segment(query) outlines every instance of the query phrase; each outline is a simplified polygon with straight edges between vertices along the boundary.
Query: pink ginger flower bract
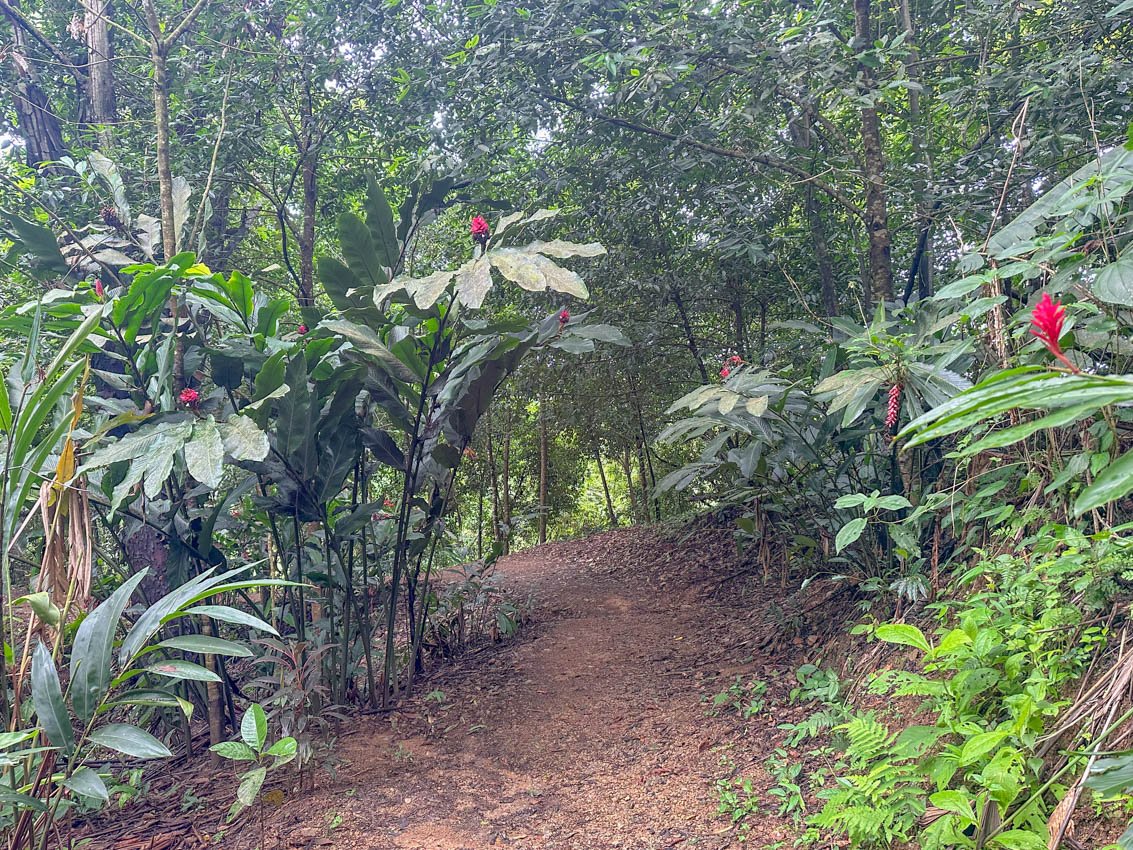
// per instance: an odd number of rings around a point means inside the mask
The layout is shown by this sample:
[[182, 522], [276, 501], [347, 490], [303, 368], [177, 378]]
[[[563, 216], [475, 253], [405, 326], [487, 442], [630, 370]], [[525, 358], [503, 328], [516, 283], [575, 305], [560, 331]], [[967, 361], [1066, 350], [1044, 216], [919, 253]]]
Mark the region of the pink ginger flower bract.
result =
[[192, 388], [185, 388], [179, 395], [179, 401], [183, 404], [190, 407], [194, 407], [200, 402], [200, 396], [198, 391]]
[[471, 234], [474, 240], [484, 246], [489, 238], [490, 230], [489, 225], [487, 221], [483, 216], [477, 215], [472, 218], [470, 226]]
[[96, 297], [101, 301], [105, 296], [105, 291], [104, 286], [101, 280], [96, 278], [93, 284], [93, 290]]
[[885, 421], [886, 428], [892, 429], [898, 423], [900, 412], [900, 406], [902, 391], [902, 384], [896, 383], [890, 387], [888, 395], [887, 413]]
[[720, 370], [719, 374], [722, 379], [726, 379], [731, 375], [731, 370], [726, 366]]
[[1040, 301], [1033, 310], [1031, 333], [1040, 340], [1049, 351], [1073, 373], [1077, 374], [1081, 371], [1069, 360], [1060, 348], [1059, 341], [1062, 334], [1065, 318], [1065, 308], [1060, 301], [1053, 301], [1048, 293], [1044, 293]]
[[560, 313], [558, 318], [561, 325], [567, 324], [570, 320], [570, 314], [568, 310], [564, 308]]

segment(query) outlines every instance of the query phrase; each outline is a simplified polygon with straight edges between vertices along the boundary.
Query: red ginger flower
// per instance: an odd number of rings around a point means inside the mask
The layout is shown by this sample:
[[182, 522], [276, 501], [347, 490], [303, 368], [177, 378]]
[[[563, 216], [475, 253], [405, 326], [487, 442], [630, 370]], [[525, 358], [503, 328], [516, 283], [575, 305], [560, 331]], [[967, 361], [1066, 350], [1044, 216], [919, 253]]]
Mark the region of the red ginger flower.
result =
[[104, 285], [101, 280], [96, 278], [93, 284], [93, 290], [96, 297], [100, 300], [104, 299], [105, 293]]
[[197, 390], [190, 388], [185, 388], [179, 395], [179, 401], [183, 404], [190, 407], [196, 407], [200, 400], [200, 396]]
[[1048, 350], [1074, 374], [1081, 372], [1066, 356], [1061, 349], [1059, 343], [1063, 328], [1065, 317], [1065, 307], [1059, 302], [1053, 301], [1048, 293], [1044, 293], [1039, 303], [1033, 310], [1031, 333], [1041, 341]]
[[560, 325], [566, 325], [570, 320], [570, 314], [568, 310], [564, 308], [560, 313], [558, 318]]
[[885, 424], [887, 428], [891, 429], [898, 423], [900, 412], [900, 406], [902, 391], [902, 384], [896, 383], [890, 387], [888, 395], [887, 416], [886, 414]]
[[726, 379], [731, 375], [731, 370], [726, 366], [720, 370], [719, 374], [722, 379]]
[[731, 355], [726, 362], [728, 367], [737, 367], [744, 364], [743, 358], [738, 355]]
[[484, 217], [478, 215], [472, 218], [470, 228], [471, 234], [474, 240], [484, 246], [488, 240], [490, 231], [489, 225], [487, 221]]
[[308, 333], [308, 327], [304, 324], [300, 324], [297, 329], [298, 335], [304, 335]]

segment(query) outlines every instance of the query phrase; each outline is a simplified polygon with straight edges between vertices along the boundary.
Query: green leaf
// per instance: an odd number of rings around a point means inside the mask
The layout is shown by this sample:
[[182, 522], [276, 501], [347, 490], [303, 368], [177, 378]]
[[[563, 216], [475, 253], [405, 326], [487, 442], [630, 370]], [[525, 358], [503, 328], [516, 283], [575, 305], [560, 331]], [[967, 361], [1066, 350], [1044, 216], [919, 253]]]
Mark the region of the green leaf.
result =
[[851, 520], [838, 531], [836, 538], [836, 551], [840, 552], [845, 548], [858, 540], [864, 531], [867, 522], [865, 517], [858, 517]]
[[211, 418], [193, 423], [191, 439], [185, 443], [183, 451], [188, 472], [194, 479], [209, 489], [215, 489], [220, 483], [223, 474], [224, 454], [224, 444], [215, 421]]
[[1085, 781], [1085, 786], [1097, 792], [1103, 797], [1111, 797], [1118, 794], [1126, 794], [1133, 786], [1133, 754], [1123, 754], [1115, 757], [1098, 759], [1093, 766]]
[[932, 648], [928, 641], [919, 628], [908, 624], [884, 624], [876, 629], [875, 634], [878, 639], [888, 643], [911, 646], [920, 649], [926, 653], [931, 652]]
[[960, 815], [970, 823], [976, 823], [977, 819], [971, 804], [971, 795], [965, 792], [954, 790], [946, 790], [931, 795], [929, 799], [932, 805], [945, 811]]
[[292, 736], [286, 736], [277, 741], [266, 751], [266, 755], [272, 756], [284, 760], [289, 760], [295, 757], [298, 749], [297, 742]]
[[168, 758], [172, 755], [171, 751], [160, 741], [147, 732], [135, 726], [121, 723], [113, 723], [94, 730], [89, 736], [89, 740], [103, 747], [140, 759]]
[[1123, 497], [1133, 490], [1133, 450], [1124, 454], [1104, 468], [1094, 481], [1075, 500], [1074, 513], [1078, 516]]
[[212, 671], [197, 664], [179, 659], [173, 659], [154, 663], [145, 668], [148, 672], [170, 678], [184, 680], [211, 682], [218, 682], [222, 681], [221, 677]]
[[1047, 850], [1047, 839], [1040, 836], [1033, 831], [1016, 829], [1003, 832], [990, 839], [989, 844], [1011, 850]]
[[157, 632], [165, 621], [175, 616], [183, 606], [196, 601], [201, 593], [207, 594], [216, 586], [249, 569], [246, 565], [217, 576], [210, 569], [167, 594], [146, 610], [138, 619], [122, 643], [120, 658], [123, 667], [127, 666], [141, 651], [143, 647]]
[[368, 327], [345, 320], [330, 320], [323, 322], [320, 326], [340, 336], [350, 342], [355, 349], [375, 361], [383, 370], [396, 379], [411, 383], [415, 381], [415, 376], [382, 342], [377, 333]]
[[573, 257], [595, 257], [605, 254], [606, 250], [604, 246], [596, 242], [581, 244], [558, 239], [547, 242], [536, 241], [527, 246], [524, 250], [530, 252], [536, 252], [551, 257], [562, 259]]
[[491, 267], [491, 259], [486, 255], [469, 261], [460, 267], [455, 273], [455, 284], [457, 296], [462, 304], [471, 309], [479, 309], [492, 286]]
[[82, 766], [70, 777], [62, 782], [65, 787], [84, 797], [109, 802], [109, 795], [107, 789], [100, 775], [88, 766]]
[[237, 791], [237, 801], [244, 807], [252, 806], [255, 802], [266, 777], [266, 767], [259, 767], [249, 771], [243, 776]]
[[228, 640], [204, 635], [181, 635], [162, 641], [157, 645], [166, 648], [205, 655], [222, 655], [234, 657], [250, 657], [254, 654], [242, 644]]
[[841, 495], [835, 502], [834, 507], [838, 509], [845, 509], [859, 506], [865, 503], [867, 495], [859, 493]]
[[899, 510], [913, 507], [911, 502], [904, 496], [894, 494], [883, 496], [877, 499], [876, 503], [876, 507], [887, 510]]
[[224, 758], [236, 761], [255, 761], [257, 757], [256, 753], [249, 747], [245, 743], [237, 741], [225, 741], [211, 746], [210, 750]]
[[32, 657], [31, 672], [32, 696], [39, 722], [51, 743], [69, 754], [74, 750], [74, 736], [70, 718], [63, 699], [60, 683], [54, 662], [50, 652], [42, 641], [38, 641]]
[[201, 605], [187, 609], [185, 613], [206, 616], [213, 619], [237, 625], [245, 626], [264, 631], [276, 636], [280, 634], [270, 624], [255, 616], [227, 606], [213, 605]]
[[993, 730], [974, 735], [965, 741], [961, 749], [958, 761], [961, 767], [974, 764], [990, 752], [998, 747], [1009, 735], [1008, 730]]
[[1099, 270], [1092, 287], [1094, 295], [1107, 303], [1125, 306], [1133, 306], [1133, 250], [1126, 250], [1117, 260]]
[[351, 212], [345, 212], [340, 215], [338, 222], [339, 240], [342, 253], [351, 271], [366, 285], [377, 287], [386, 284], [389, 278], [385, 270], [385, 252], [379, 257], [371, 232], [359, 216]]
[[382, 265], [392, 270], [397, 266], [401, 248], [396, 231], [393, 212], [385, 193], [372, 175], [367, 178], [367, 192], [365, 205], [366, 223], [372, 236], [372, 243]]
[[14, 599], [11, 604], [16, 605], [26, 602], [38, 618], [43, 622], [52, 626], [58, 626], [61, 618], [61, 611], [52, 603], [50, 593], [42, 591]]
[[245, 744], [258, 752], [262, 750], [267, 736], [267, 721], [265, 712], [260, 704], [254, 702], [245, 713], [241, 722], [241, 736]]
[[110, 681], [114, 638], [122, 614], [129, 602], [131, 594], [148, 571], [143, 569], [125, 582], [81, 622], [77, 630], [72, 650], [70, 668], [70, 692], [72, 705], [80, 720], [87, 721], [94, 715], [106, 692]]
[[267, 457], [270, 447], [268, 435], [249, 416], [235, 415], [220, 426], [224, 453], [233, 461], [262, 461]]

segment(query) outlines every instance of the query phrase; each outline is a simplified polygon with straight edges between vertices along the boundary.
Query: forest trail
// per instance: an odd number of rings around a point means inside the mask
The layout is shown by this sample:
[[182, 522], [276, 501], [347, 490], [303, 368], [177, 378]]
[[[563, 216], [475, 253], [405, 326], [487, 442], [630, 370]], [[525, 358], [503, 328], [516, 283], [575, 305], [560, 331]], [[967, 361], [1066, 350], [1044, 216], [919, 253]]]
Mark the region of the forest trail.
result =
[[[734, 628], [724, 634], [711, 634], [716, 602], [689, 577], [692, 552], [718, 570], [732, 561], [730, 532], [704, 531], [683, 548], [649, 529], [626, 529], [580, 541], [551, 544], [502, 559], [498, 567], [511, 598], [531, 599], [534, 621], [515, 638], [444, 664], [422, 685], [409, 708], [387, 718], [368, 718], [338, 739], [336, 780], [270, 814], [263, 847], [455, 850], [507, 847], [553, 850], [716, 848], [732, 847], [736, 834], [717, 814], [713, 781], [724, 773], [717, 745], [734, 725], [707, 716], [703, 698], [718, 691], [752, 661], [731, 669], [729, 657], [746, 651]], [[241, 832], [241, 844], [259, 840], [259, 829], [251, 821]], [[443, 704], [423, 697], [434, 690], [445, 693]]]

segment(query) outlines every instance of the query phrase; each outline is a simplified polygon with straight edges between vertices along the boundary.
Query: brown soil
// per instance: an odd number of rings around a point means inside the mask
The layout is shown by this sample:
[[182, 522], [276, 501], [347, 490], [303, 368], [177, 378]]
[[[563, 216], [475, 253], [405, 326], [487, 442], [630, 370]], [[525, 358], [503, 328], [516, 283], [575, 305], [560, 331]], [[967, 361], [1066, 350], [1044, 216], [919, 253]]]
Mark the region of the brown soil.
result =
[[[501, 847], [559, 850], [718, 848], [738, 846], [740, 832], [717, 814], [716, 779], [738, 775], [751, 776], [760, 790], [771, 784], [760, 767], [773, 748], [782, 714], [737, 725], [735, 717], [710, 717], [705, 702], [741, 676], [771, 682], [769, 699], [786, 695], [799, 654], [788, 650], [775, 659], [760, 653], [770, 634], [758, 589], [741, 607], [733, 593], [712, 593], [736, 565], [730, 532], [710, 529], [679, 542], [652, 528], [614, 531], [585, 540], [547, 545], [503, 559], [498, 566], [512, 598], [532, 599], [533, 622], [516, 637], [442, 663], [396, 714], [355, 718], [339, 727], [332, 772], [319, 774], [314, 792], [276, 794], [277, 805], [267, 807], [262, 842], [259, 820], [253, 812], [227, 831], [222, 820], [236, 783], [211, 773], [205, 764], [172, 780], [170, 799], [182, 799], [186, 789], [208, 803], [188, 813], [140, 814], [133, 827], [91, 847], [140, 848], [193, 847], [206, 839], [222, 847], [460, 850]], [[787, 823], [774, 820], [753, 827], [747, 841], [756, 847], [798, 835]], [[798, 648], [817, 641], [792, 640]]]

